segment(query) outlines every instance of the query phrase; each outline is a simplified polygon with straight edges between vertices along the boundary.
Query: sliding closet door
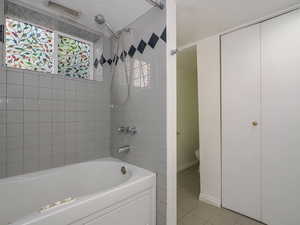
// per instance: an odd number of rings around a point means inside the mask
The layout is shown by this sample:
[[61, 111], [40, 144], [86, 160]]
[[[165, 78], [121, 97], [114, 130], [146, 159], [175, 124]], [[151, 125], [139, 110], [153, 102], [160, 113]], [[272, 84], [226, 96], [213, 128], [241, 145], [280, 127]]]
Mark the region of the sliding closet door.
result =
[[262, 24], [262, 113], [263, 127], [262, 131], [263, 167], [263, 217], [265, 222], [271, 225], [300, 225], [300, 215], [299, 211], [300, 207], [300, 12], [296, 11], [289, 14], [284, 15], [266, 22]]
[[221, 41], [222, 45], [222, 203], [224, 207], [256, 219], [260, 220], [260, 28], [258, 24], [223, 36]]

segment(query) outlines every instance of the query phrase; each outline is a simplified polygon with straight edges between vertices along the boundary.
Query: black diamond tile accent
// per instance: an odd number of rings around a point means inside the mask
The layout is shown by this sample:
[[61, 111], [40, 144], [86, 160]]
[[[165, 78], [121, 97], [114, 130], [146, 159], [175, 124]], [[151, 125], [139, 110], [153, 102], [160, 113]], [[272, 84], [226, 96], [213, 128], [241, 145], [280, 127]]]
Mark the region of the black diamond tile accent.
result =
[[97, 70], [99, 64], [99, 60], [96, 58], [94, 61], [94, 66]]
[[128, 55], [131, 57], [133, 57], [136, 51], [136, 49], [132, 44], [128, 52]]
[[143, 40], [141, 40], [137, 48], [140, 53], [143, 54], [144, 51], [147, 45], [145, 41]]
[[153, 49], [154, 49], [159, 39], [159, 37], [154, 33], [153, 33], [148, 43], [149, 46]]
[[114, 58], [115, 65], [117, 65], [119, 60], [119, 56], [115, 56], [115, 60]]
[[164, 42], [167, 42], [166, 35], [166, 27], [160, 37]]
[[106, 60], [104, 56], [102, 55], [100, 60], [100, 64], [103, 66], [106, 62]]
[[0, 27], [0, 42], [4, 43], [5, 35], [5, 28], [3, 24], [1, 24]]
[[127, 56], [127, 52], [125, 51], [123, 51], [120, 56], [120, 58], [123, 62]]
[[107, 61], [109, 65], [111, 65], [113, 61], [111, 60], [113, 59], [108, 59]]

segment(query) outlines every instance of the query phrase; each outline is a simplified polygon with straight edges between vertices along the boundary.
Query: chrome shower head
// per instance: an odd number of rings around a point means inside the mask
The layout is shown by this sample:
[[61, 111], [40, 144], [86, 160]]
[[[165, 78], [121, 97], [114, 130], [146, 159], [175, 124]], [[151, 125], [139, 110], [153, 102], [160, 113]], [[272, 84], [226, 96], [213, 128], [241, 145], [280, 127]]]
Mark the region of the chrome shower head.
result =
[[101, 14], [99, 14], [95, 16], [94, 19], [95, 22], [100, 25], [104, 25], [111, 33], [114, 38], [118, 38], [118, 37], [113, 29], [110, 24], [107, 23], [105, 17]]
[[106, 22], [105, 17], [101, 14], [97, 15], [94, 17], [95, 22], [100, 25], [106, 24]]

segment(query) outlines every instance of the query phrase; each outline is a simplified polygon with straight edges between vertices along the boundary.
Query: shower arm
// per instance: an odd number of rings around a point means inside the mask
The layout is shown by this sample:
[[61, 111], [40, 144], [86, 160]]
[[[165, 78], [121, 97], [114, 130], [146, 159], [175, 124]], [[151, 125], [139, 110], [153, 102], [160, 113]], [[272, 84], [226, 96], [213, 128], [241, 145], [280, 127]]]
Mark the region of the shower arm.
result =
[[165, 6], [164, 3], [160, 2], [162, 1], [157, 2], [156, 0], [144, 0], [146, 1], [155, 7], [159, 8], [159, 9], [163, 10]]
[[118, 35], [117, 34], [110, 25], [111, 24], [105, 23], [106, 28], [109, 30], [112, 35], [112, 37], [115, 37], [113, 38], [118, 39]]

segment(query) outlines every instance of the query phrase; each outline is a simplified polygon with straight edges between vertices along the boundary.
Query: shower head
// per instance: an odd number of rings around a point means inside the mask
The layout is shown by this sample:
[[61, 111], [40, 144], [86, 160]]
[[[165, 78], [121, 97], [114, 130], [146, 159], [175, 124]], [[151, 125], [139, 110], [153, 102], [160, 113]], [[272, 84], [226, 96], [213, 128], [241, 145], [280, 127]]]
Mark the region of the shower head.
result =
[[121, 30], [117, 32], [114, 31], [114, 30], [109, 23], [107, 23], [105, 18], [104, 15], [100, 14], [99, 14], [94, 17], [94, 21], [99, 25], [104, 25], [111, 33], [113, 38], [114, 37], [115, 39], [119, 39], [120, 36], [123, 31], [128, 32], [132, 31], [131, 30], [130, 28], [126, 28]]
[[115, 32], [111, 26], [109, 26], [111, 25], [107, 23], [105, 17], [101, 14], [99, 14], [95, 16], [94, 19], [94, 20], [97, 24], [106, 26], [106, 27], [111, 33], [114, 38], [118, 38], [117, 34]]
[[106, 22], [105, 17], [101, 14], [97, 15], [96, 15], [94, 19], [97, 24], [101, 25], [106, 24]]

